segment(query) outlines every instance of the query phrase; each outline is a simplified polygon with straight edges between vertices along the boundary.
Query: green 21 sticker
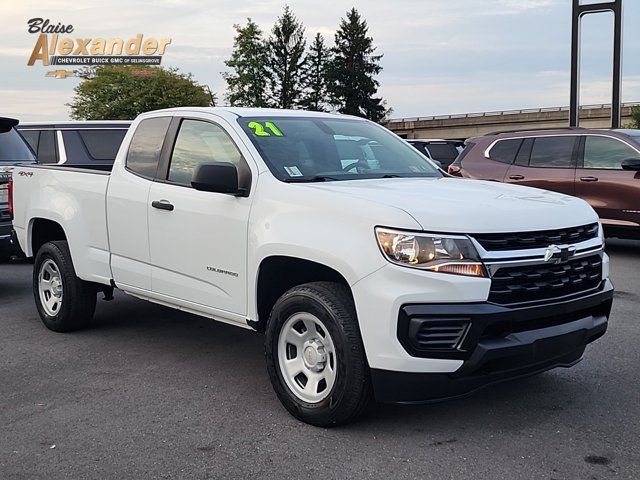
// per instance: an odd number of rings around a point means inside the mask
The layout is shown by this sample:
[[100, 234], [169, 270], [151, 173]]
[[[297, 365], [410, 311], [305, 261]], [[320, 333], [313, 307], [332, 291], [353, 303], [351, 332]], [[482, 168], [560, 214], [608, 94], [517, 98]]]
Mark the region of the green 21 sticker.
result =
[[283, 133], [280, 130], [274, 123], [269, 121], [262, 123], [253, 121], [247, 124], [248, 128], [252, 129], [256, 136], [265, 137], [271, 136], [272, 134], [279, 137], [283, 137]]

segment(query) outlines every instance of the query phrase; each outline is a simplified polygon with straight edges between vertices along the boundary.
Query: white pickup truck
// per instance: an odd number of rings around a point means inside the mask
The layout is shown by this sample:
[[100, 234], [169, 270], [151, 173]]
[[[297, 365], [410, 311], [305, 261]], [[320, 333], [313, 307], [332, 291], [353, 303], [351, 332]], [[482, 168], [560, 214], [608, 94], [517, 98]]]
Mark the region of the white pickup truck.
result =
[[462, 396], [488, 384], [579, 362], [587, 344], [605, 333], [613, 296], [599, 218], [585, 201], [556, 193], [498, 183], [449, 178], [412, 147], [382, 127], [362, 119], [322, 113], [236, 108], [180, 108], [144, 113], [134, 121], [123, 142], [111, 171], [59, 166], [20, 167], [14, 176], [14, 225], [21, 246], [28, 256], [35, 256], [33, 286], [37, 309], [45, 325], [53, 331], [68, 331], [89, 325], [100, 290], [110, 300], [114, 289], [154, 302], [264, 333], [268, 372], [278, 398], [294, 416], [313, 425], [332, 426], [357, 417], [371, 398], [384, 402], [428, 402]]

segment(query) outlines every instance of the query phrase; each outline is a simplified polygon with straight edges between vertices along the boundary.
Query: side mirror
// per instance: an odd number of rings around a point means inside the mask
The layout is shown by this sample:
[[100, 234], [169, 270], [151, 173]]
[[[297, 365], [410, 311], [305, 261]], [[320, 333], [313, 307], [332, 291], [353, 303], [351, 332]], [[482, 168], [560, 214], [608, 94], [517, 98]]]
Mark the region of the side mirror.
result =
[[621, 162], [621, 166], [623, 170], [640, 171], [640, 159], [638, 158], [632, 158], [630, 159], [626, 159]]
[[195, 190], [228, 194], [239, 196], [245, 195], [245, 190], [239, 188], [238, 172], [237, 168], [234, 164], [227, 162], [214, 162], [201, 164], [196, 169], [192, 177], [191, 184]]

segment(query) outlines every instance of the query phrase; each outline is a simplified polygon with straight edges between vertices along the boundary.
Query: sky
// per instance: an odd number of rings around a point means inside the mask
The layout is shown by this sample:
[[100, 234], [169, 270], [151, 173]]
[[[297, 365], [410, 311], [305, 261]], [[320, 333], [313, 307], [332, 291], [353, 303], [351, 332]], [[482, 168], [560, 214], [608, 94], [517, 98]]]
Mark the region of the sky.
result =
[[[315, 0], [290, 0], [288, 4], [305, 26], [308, 40], [320, 31], [330, 44], [340, 20], [351, 7], [356, 7], [367, 22], [378, 53], [383, 54], [380, 93], [393, 110], [392, 118], [424, 116], [569, 105], [569, 89], [571, 0], [371, 0], [365, 1]], [[234, 0], [82, 0], [0, 0], [0, 116], [10, 116], [26, 121], [67, 119], [77, 78], [56, 79], [44, 76], [52, 67], [26, 66], [37, 36], [27, 32], [27, 20], [34, 17], [48, 18], [53, 23], [73, 24], [73, 37], [130, 38], [141, 32], [147, 37], [174, 39], [162, 60], [163, 65], [192, 73], [199, 83], [206, 84], [223, 100], [225, 85], [221, 75], [233, 46], [234, 24], [243, 23], [250, 16], [267, 34], [285, 4], [281, 1], [259, 0], [250, 2]], [[611, 95], [611, 47], [613, 27], [612, 15], [602, 14], [586, 17], [583, 22], [581, 104], [608, 103]], [[636, 28], [640, 20], [640, 0], [625, 0], [623, 71], [623, 102], [640, 101], [640, 29]]]

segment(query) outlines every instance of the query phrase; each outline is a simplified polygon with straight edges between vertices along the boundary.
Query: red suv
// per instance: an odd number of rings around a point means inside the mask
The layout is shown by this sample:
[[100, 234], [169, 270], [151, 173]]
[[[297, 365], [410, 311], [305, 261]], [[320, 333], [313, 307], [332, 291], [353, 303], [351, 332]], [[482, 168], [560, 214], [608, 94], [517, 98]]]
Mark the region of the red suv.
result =
[[559, 192], [580, 197], [590, 203], [600, 216], [607, 235], [631, 238], [640, 238], [640, 130], [603, 130], [576, 128], [495, 133], [469, 139], [464, 150], [448, 170], [450, 174], [463, 177], [504, 182], [525, 185]]

